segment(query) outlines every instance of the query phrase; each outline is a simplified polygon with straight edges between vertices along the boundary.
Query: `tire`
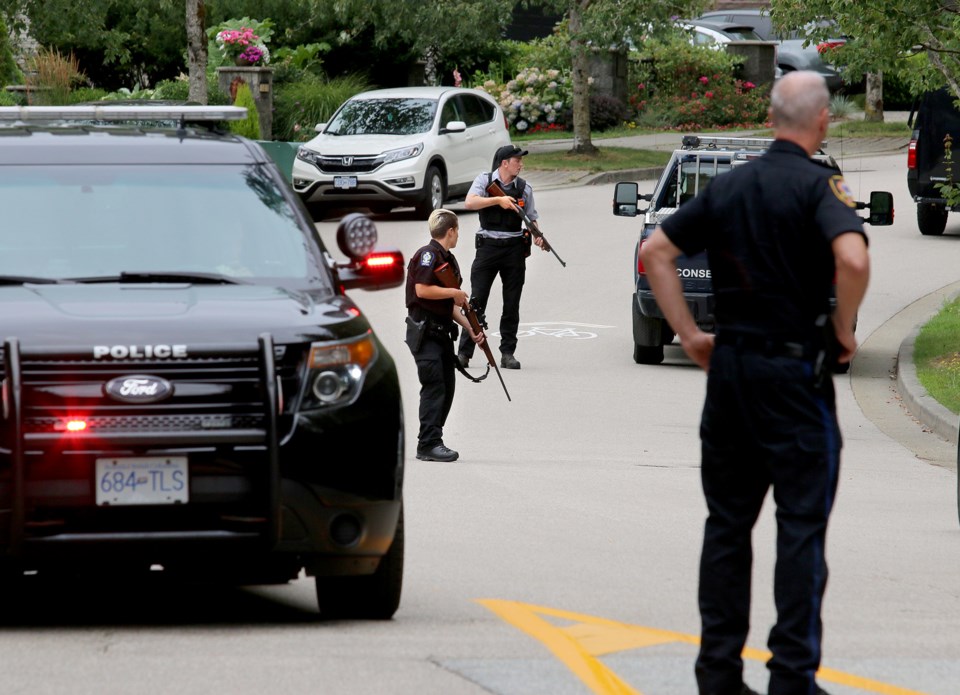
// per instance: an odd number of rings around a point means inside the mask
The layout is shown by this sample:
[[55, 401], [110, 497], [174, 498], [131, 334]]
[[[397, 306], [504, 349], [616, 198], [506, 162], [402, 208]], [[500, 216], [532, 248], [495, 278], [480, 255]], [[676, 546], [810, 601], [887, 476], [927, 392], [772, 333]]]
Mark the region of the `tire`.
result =
[[329, 206], [318, 203], [307, 204], [307, 208], [314, 222], [319, 222], [325, 219], [330, 211]]
[[945, 206], [934, 204], [917, 204], [917, 218], [919, 230], [922, 235], [933, 236], [937, 236], [942, 235], [945, 229], [947, 220], [948, 212]]
[[636, 364], [659, 364], [664, 360], [663, 339], [665, 334], [669, 332], [666, 322], [661, 319], [647, 317], [640, 312], [637, 296], [633, 295], [633, 334], [634, 342], [633, 359]]
[[399, 607], [402, 588], [402, 581], [404, 554], [404, 516], [402, 506], [394, 538], [389, 550], [382, 559], [376, 571], [371, 575], [324, 577], [315, 577], [316, 593], [321, 619], [356, 619], [389, 620]]
[[444, 202], [446, 198], [446, 188], [443, 176], [436, 167], [431, 166], [427, 169], [424, 181], [423, 197], [420, 203], [417, 204], [415, 210], [419, 219], [426, 220], [434, 210], [442, 208]]

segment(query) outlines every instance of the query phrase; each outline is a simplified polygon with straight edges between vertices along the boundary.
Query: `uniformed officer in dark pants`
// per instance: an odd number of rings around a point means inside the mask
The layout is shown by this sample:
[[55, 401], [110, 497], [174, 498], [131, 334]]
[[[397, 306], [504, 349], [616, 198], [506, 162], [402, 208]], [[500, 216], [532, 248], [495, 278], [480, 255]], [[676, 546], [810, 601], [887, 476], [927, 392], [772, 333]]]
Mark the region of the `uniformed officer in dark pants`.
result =
[[432, 240], [412, 254], [408, 267], [406, 286], [406, 305], [408, 309], [406, 341], [415, 358], [421, 387], [419, 412], [420, 426], [418, 437], [417, 458], [430, 461], [456, 461], [459, 454], [445, 445], [442, 438], [444, 425], [452, 405], [455, 389], [454, 342], [457, 336], [456, 324], [460, 324], [471, 344], [483, 342], [483, 333], [474, 334], [461, 308], [468, 305], [469, 297], [463, 290], [444, 287], [434, 273], [435, 269], [449, 262], [459, 282], [461, 278], [459, 266], [451, 250], [458, 244], [459, 228], [457, 214], [440, 208], [431, 213], [428, 223]]
[[[503, 310], [499, 327], [500, 336], [501, 368], [520, 369], [521, 365], [515, 356], [521, 294], [525, 279], [525, 266], [532, 238], [522, 230], [522, 220], [515, 207], [521, 207], [531, 222], [538, 219], [531, 186], [519, 176], [522, 166], [522, 157], [529, 153], [511, 144], [498, 148], [494, 156], [493, 171], [480, 174], [475, 180], [465, 199], [465, 208], [479, 211], [480, 228], [476, 235], [476, 254], [471, 269], [471, 287], [478, 306], [485, 308], [494, 281], [499, 273], [502, 282]], [[474, 345], [467, 334], [460, 338], [458, 358], [465, 368], [474, 353]], [[491, 181], [498, 181], [506, 196], [490, 197], [486, 190]], [[538, 247], [544, 248], [541, 236], [533, 241]]]
[[[709, 374], [700, 431], [702, 443], [702, 482], [708, 509], [700, 567], [699, 594], [703, 636], [695, 670], [701, 695], [737, 695], [755, 692], [742, 683], [742, 653], [749, 626], [752, 529], [771, 485], [776, 506], [777, 552], [774, 585], [777, 620], [769, 635], [769, 695], [815, 695], [823, 692], [814, 680], [821, 658], [821, 604], [828, 576], [823, 544], [837, 485], [841, 442], [829, 364], [832, 351], [840, 364], [850, 362], [857, 345], [853, 330], [857, 310], [866, 290], [869, 274], [867, 243], [854, 198], [839, 171], [810, 159], [821, 144], [829, 123], [829, 93], [821, 75], [799, 70], [783, 77], [772, 89], [770, 113], [776, 141], [763, 156], [716, 178], [705, 190], [664, 221], [643, 246], [641, 256], [659, 305], [688, 355]], [[699, 330], [685, 303], [676, 270], [677, 255], [707, 251], [716, 297], [716, 337]], [[830, 303], [834, 276], [836, 305], [831, 314]]]

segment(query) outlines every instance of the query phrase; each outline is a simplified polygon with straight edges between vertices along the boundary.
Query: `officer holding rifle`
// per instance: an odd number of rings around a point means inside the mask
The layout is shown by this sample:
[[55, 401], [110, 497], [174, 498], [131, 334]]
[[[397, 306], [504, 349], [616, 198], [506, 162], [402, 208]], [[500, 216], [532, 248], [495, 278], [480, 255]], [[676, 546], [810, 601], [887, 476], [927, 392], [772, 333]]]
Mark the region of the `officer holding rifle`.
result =
[[428, 221], [431, 238], [430, 242], [416, 251], [410, 259], [406, 284], [407, 328], [405, 340], [416, 361], [419, 380], [421, 385], [419, 414], [420, 424], [416, 457], [421, 460], [451, 462], [457, 460], [459, 454], [445, 445], [442, 438], [444, 425], [452, 405], [455, 389], [454, 342], [457, 336], [456, 324], [462, 325], [464, 337], [472, 346], [484, 342], [483, 332], [475, 333], [462, 310], [469, 305], [469, 297], [462, 289], [444, 287], [434, 271], [446, 264], [454, 270], [458, 283], [461, 278], [458, 264], [451, 250], [458, 244], [459, 224], [456, 214], [446, 209], [432, 211]]
[[[503, 287], [503, 311], [500, 322], [500, 337], [501, 367], [508, 369], [520, 369], [520, 362], [515, 358], [521, 294], [525, 279], [525, 263], [530, 251], [531, 237], [522, 230], [523, 218], [518, 212], [518, 208], [531, 222], [538, 219], [531, 186], [519, 176], [522, 166], [522, 157], [529, 153], [514, 145], [506, 145], [496, 151], [493, 162], [493, 171], [481, 173], [475, 180], [465, 199], [465, 208], [479, 211], [480, 228], [476, 235], [476, 255], [472, 265], [470, 279], [475, 299], [481, 311], [485, 309], [494, 280], [499, 273]], [[460, 340], [457, 358], [465, 368], [474, 353], [474, 345], [465, 334]], [[491, 182], [499, 182], [505, 196], [490, 196], [487, 189]], [[543, 236], [536, 236], [532, 243], [545, 250]]]

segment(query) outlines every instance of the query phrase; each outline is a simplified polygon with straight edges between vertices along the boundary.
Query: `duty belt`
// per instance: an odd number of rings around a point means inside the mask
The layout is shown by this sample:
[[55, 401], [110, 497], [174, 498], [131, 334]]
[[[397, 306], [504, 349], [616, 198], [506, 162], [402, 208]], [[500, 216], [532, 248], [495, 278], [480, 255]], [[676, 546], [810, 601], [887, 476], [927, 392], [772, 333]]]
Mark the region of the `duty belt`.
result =
[[500, 238], [494, 238], [481, 235], [477, 235], [476, 247], [487, 245], [502, 247], [515, 245], [523, 242], [523, 236], [519, 235], [514, 237]]
[[815, 357], [820, 348], [811, 343], [780, 340], [757, 334], [732, 331], [719, 331], [716, 336], [716, 344], [730, 346], [746, 351], [759, 353], [769, 357], [787, 357], [795, 359], [811, 359]]

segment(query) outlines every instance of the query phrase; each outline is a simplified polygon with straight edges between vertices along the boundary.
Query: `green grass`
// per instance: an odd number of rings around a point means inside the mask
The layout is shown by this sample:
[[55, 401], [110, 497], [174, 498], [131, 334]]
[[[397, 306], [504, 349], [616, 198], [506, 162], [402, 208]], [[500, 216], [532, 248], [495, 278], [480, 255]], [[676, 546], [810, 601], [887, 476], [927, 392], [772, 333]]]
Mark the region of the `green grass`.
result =
[[671, 156], [671, 152], [666, 152], [620, 147], [600, 147], [600, 155], [595, 157], [569, 154], [566, 150], [554, 152], [532, 153], [524, 157], [524, 165], [526, 169], [551, 171], [562, 170], [583, 170], [591, 172], [599, 172], [664, 166]]
[[864, 137], [888, 137], [901, 136], [909, 138], [911, 131], [908, 125], [904, 122], [867, 122], [859, 120], [851, 120], [832, 123], [827, 134], [832, 137], [847, 137], [851, 138]]
[[918, 379], [930, 396], [954, 413], [960, 413], [960, 356], [958, 338], [960, 334], [960, 298], [945, 305], [943, 309], [920, 330], [914, 345], [914, 358]]

